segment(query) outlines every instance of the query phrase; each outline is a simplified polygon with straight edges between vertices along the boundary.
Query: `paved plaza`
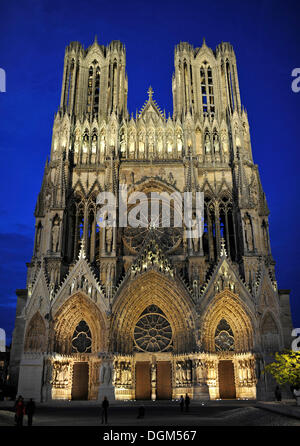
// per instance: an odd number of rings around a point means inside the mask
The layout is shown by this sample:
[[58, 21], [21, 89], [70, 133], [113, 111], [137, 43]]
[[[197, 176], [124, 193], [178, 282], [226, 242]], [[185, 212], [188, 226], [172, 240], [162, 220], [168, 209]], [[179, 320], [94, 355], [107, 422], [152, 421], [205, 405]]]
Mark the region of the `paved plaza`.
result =
[[[191, 404], [189, 412], [180, 412], [178, 402], [148, 402], [143, 402], [145, 409], [145, 415], [144, 419], [138, 419], [138, 409], [142, 402], [115, 403], [110, 406], [108, 414], [108, 426], [213, 426], [300, 426], [300, 409], [295, 406], [293, 402], [277, 404], [262, 403], [264, 407], [259, 407], [255, 401], [214, 401], [202, 403], [196, 402]], [[76, 402], [72, 401], [48, 404], [38, 404], [34, 421], [34, 426], [101, 426], [101, 413], [100, 404], [93, 402]], [[14, 426], [13, 402], [1, 402], [0, 409], [0, 426]], [[287, 415], [291, 407], [296, 415], [292, 416]], [[23, 425], [27, 425], [27, 417], [25, 416]], [[277, 413], [273, 411], [278, 410], [283, 413]], [[296, 417], [299, 410], [298, 419]]]

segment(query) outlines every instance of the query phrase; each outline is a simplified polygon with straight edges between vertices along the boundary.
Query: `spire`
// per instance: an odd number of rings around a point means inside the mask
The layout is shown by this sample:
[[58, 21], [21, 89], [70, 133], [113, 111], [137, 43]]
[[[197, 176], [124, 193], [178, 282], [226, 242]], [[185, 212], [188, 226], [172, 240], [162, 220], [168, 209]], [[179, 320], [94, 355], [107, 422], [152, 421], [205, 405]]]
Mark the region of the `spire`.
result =
[[84, 237], [82, 237], [81, 241], [81, 245], [79, 255], [79, 259], [85, 259], [86, 257], [85, 248]]
[[148, 100], [151, 101], [152, 99], [152, 95], [153, 97], [154, 92], [150, 84], [148, 91], [147, 91], [149, 98]]
[[223, 237], [221, 237], [221, 248], [220, 257], [227, 257], [227, 253], [225, 247], [225, 241]]
[[94, 44], [98, 44], [97, 34], [96, 33], [94, 40]]

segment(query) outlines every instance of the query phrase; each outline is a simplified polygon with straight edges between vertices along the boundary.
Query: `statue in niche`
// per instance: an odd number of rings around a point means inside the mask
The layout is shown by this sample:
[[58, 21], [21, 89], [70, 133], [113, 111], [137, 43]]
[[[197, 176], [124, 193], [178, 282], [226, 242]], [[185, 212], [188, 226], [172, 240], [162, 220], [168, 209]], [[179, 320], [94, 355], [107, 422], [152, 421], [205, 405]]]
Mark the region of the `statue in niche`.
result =
[[115, 384], [120, 384], [121, 382], [121, 365], [120, 363], [116, 361], [115, 364], [114, 371], [115, 369], [115, 381], [114, 379]]
[[156, 381], [156, 365], [153, 363], [152, 362], [151, 369], [151, 381], [153, 385]]
[[148, 138], [148, 146], [149, 152], [151, 155], [154, 151], [154, 138], [152, 133], [151, 133]]
[[131, 181], [133, 185], [134, 183], [135, 177], [134, 176], [134, 172], [131, 172], [130, 175]]
[[252, 252], [254, 248], [253, 241], [252, 228], [251, 221], [249, 217], [246, 217], [245, 222], [245, 237], [246, 241], [247, 249], [249, 252]]
[[41, 235], [42, 229], [41, 225], [38, 225], [37, 229], [36, 244], [36, 252], [38, 253], [40, 250]]
[[45, 200], [46, 208], [49, 208], [50, 206], [51, 199], [51, 195], [50, 190], [46, 195]]
[[181, 152], [182, 150], [182, 141], [181, 136], [179, 133], [177, 136], [177, 148], [178, 152]]
[[183, 382], [186, 382], [187, 380], [187, 366], [186, 362], [183, 362], [182, 369], [182, 378]]
[[205, 379], [206, 372], [205, 369], [205, 364], [200, 360], [199, 359], [196, 363], [196, 379], [198, 383], [203, 381], [203, 379]]
[[94, 153], [96, 153], [97, 145], [97, 136], [95, 133], [92, 138], [92, 153], [96, 154]]
[[220, 148], [219, 144], [219, 140], [217, 135], [215, 135], [214, 138], [214, 149], [215, 153], [219, 153]]
[[181, 385], [183, 380], [182, 366], [181, 362], [177, 362], [176, 367], [176, 381], [177, 385]]
[[211, 144], [210, 139], [208, 134], [206, 134], [205, 139], [205, 153], [209, 154], [211, 151]]
[[111, 225], [108, 225], [106, 228], [106, 248], [108, 253], [112, 252], [111, 251], [112, 245], [113, 233], [113, 229]]
[[186, 364], [186, 378], [188, 382], [191, 382], [192, 376], [192, 367], [191, 362], [189, 359]]
[[53, 224], [52, 231], [52, 252], [56, 252], [58, 251], [59, 239], [60, 227], [58, 219], [56, 219]]

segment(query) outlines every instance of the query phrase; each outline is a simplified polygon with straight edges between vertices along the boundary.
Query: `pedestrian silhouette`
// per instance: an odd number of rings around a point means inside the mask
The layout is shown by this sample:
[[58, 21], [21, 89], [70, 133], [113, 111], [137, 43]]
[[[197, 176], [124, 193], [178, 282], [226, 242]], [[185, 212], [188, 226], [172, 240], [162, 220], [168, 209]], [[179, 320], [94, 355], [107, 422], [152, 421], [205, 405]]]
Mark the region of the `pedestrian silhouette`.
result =
[[184, 408], [185, 401], [184, 400], [183, 396], [181, 396], [180, 399], [179, 403], [180, 407], [180, 411], [183, 412]]
[[23, 417], [25, 412], [25, 408], [24, 404], [23, 397], [20, 395], [16, 401], [15, 404], [14, 408], [15, 410], [15, 420], [16, 424], [18, 427], [22, 427], [23, 425]]
[[190, 411], [189, 410], [190, 400], [190, 398], [186, 392], [185, 400], [185, 404], [186, 412]]
[[108, 414], [109, 401], [108, 400], [106, 396], [105, 395], [102, 404], [102, 425], [103, 423], [107, 424]]
[[35, 403], [31, 397], [29, 401], [26, 405], [26, 413], [28, 420], [28, 426], [32, 426], [33, 418], [33, 416], [35, 412]]

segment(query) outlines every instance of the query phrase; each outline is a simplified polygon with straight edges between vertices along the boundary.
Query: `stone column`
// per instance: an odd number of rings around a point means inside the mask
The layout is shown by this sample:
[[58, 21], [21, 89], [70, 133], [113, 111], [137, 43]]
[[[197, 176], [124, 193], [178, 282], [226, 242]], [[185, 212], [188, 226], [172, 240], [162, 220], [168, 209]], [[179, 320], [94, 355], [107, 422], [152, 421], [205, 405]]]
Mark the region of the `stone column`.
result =
[[152, 401], [155, 401], [156, 399], [156, 392], [157, 374], [157, 368], [156, 363], [152, 363], [151, 366], [151, 397]]

